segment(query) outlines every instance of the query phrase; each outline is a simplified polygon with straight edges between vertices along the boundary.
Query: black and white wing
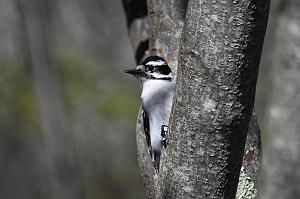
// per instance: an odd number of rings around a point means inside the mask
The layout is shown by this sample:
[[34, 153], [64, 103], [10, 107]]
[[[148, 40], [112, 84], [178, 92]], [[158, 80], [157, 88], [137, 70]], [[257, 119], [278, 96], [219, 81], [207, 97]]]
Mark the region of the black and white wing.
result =
[[146, 112], [143, 109], [142, 114], [143, 118], [143, 122], [144, 130], [145, 134], [148, 147], [151, 149], [151, 144], [150, 135], [150, 131], [149, 118]]

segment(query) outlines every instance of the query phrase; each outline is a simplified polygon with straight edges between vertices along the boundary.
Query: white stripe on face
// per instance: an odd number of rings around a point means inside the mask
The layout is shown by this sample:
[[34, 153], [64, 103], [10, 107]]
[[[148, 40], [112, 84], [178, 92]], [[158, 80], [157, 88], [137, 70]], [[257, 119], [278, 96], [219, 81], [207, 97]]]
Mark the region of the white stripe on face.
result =
[[152, 73], [151, 76], [153, 76], [155, 78], [172, 78], [172, 73], [171, 73], [167, 75], [165, 75], [157, 73]]
[[159, 61], [150, 61], [145, 64], [147, 65], [158, 66], [165, 65], [165, 61], [161, 60], [157, 60]]

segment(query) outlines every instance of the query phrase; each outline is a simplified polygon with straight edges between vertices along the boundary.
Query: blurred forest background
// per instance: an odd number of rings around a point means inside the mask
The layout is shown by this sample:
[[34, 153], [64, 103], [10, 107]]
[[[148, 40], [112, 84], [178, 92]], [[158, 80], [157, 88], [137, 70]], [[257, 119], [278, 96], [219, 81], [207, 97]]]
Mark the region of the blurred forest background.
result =
[[[144, 191], [138, 168], [135, 137], [135, 125], [139, 104], [139, 93], [138, 84], [135, 79], [124, 74], [123, 69], [135, 67], [134, 56], [128, 37], [124, 12], [121, 0], [0, 0], [0, 153], [0, 199], [69, 199], [84, 198], [88, 199], [111, 198], [144, 198]], [[267, 182], [262, 183], [267, 190], [272, 190], [270, 183], [274, 174], [284, 167], [288, 171], [299, 167], [299, 137], [296, 133], [299, 129], [299, 105], [300, 27], [300, 4], [296, 1], [273, 0], [260, 70], [256, 102], [256, 108], [266, 151], [272, 151], [273, 156], [264, 160], [263, 175]], [[276, 184], [285, 183], [287, 179], [300, 179], [299, 171], [292, 176], [286, 176], [282, 179], [275, 178]], [[300, 181], [293, 181], [290, 192], [294, 193], [296, 199], [300, 191], [295, 188]], [[295, 142], [287, 151], [276, 154], [277, 150], [291, 142]], [[271, 141], [274, 135], [285, 135], [281, 130], [286, 133], [293, 132], [285, 137]], [[264, 198], [274, 198], [271, 193]], [[277, 163], [271, 160], [275, 158], [279, 159]], [[288, 125], [289, 131], [282, 130]]]

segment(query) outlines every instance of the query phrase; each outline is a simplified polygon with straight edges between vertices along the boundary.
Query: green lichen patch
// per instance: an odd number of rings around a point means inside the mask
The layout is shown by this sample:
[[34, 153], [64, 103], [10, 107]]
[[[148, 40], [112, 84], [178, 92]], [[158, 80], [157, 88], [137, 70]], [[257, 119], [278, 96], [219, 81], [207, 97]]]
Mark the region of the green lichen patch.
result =
[[247, 174], [243, 166], [241, 168], [239, 180], [238, 187], [236, 195], [236, 199], [256, 199], [258, 194], [253, 182], [252, 181], [250, 177]]

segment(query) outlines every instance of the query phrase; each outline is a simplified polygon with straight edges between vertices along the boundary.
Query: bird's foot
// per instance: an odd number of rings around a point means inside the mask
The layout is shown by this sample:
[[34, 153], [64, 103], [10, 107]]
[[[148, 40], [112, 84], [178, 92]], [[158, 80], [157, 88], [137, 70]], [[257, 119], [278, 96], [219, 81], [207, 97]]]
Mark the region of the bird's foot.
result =
[[168, 143], [168, 126], [166, 125], [162, 125], [161, 127], [161, 131], [162, 143], [163, 147], [166, 148]]

